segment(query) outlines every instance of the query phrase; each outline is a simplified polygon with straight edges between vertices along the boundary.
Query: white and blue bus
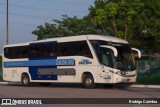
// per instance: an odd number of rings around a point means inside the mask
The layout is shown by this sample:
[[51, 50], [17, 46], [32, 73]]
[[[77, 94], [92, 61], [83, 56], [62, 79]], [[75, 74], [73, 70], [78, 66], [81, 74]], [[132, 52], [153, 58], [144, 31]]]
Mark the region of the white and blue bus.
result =
[[85, 88], [92, 88], [98, 83], [108, 84], [121, 83], [132, 83], [136, 81], [136, 69], [133, 55], [131, 50], [137, 51], [140, 58], [141, 54], [139, 50], [134, 48], [131, 48], [128, 42], [124, 40], [113, 37], [108, 36], [92, 35], [80, 35], [78, 36], [74, 36], [55, 38], [37, 41], [26, 43], [7, 45], [4, 47], [3, 58], [3, 78], [5, 81], [20, 82], [25, 86], [29, 86], [33, 83], [39, 82], [40, 83], [82, 83]]

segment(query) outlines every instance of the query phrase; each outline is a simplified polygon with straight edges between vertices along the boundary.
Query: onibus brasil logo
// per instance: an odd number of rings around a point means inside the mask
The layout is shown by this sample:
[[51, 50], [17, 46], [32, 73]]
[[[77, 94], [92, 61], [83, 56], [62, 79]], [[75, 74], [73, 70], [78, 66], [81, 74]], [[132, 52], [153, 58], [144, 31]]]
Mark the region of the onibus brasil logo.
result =
[[20, 99], [16, 100], [18, 99], [2, 99], [1, 105], [23, 105], [32, 104], [33, 105], [42, 104], [42, 101], [40, 100], [34, 100], [22, 99], [24, 100]]

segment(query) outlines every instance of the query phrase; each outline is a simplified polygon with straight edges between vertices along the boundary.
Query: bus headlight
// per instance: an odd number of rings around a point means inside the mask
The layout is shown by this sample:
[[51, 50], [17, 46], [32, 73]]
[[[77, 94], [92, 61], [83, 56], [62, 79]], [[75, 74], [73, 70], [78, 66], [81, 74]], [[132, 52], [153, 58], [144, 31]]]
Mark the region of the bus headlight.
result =
[[121, 71], [116, 69], [111, 69], [113, 70], [108, 70], [111, 72], [115, 74], [121, 75]]

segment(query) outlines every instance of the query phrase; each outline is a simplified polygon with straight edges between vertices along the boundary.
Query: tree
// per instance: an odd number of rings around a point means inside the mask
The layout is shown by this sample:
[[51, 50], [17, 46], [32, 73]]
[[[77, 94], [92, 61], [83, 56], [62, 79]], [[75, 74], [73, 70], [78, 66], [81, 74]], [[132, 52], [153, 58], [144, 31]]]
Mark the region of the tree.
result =
[[137, 47], [147, 49], [145, 50], [155, 51], [159, 50], [158, 46], [160, 45], [158, 40], [156, 40], [160, 38], [160, 18], [159, 20], [160, 14], [160, 1], [158, 0], [96, 0], [94, 5], [89, 8], [90, 13], [89, 14], [89, 15], [92, 19], [93, 24], [95, 24], [95, 26], [101, 26], [100, 28], [104, 35], [110, 35], [124, 39], [130, 42], [132, 46], [136, 46]]
[[[106, 1], [100, 0], [96, 0], [95, 2], [95, 6], [91, 6], [89, 10], [90, 10], [90, 15], [92, 15], [93, 21], [94, 24], [102, 26], [102, 30], [104, 33], [105, 34], [110, 34], [113, 36], [115, 36], [124, 39], [128, 41], [130, 41], [133, 36], [135, 36], [136, 33], [135, 32], [136, 25], [135, 24], [135, 19], [137, 19], [143, 7], [143, 3], [140, 2], [140, 0], [128, 0], [130, 1], [124, 0], [115, 0], [117, 1], [112, 0]], [[101, 5], [102, 4], [104, 5]], [[107, 32], [109, 33], [106, 33]]]
[[62, 15], [62, 20], [53, 20], [54, 24], [49, 23], [45, 23], [45, 25], [43, 26], [41, 25], [37, 27], [37, 29], [32, 32], [34, 34], [38, 36], [37, 40], [38, 39], [51, 38], [63, 36], [72, 36], [76, 35], [91, 34], [100, 34], [100, 31], [99, 31], [95, 29], [94, 30], [94, 25], [92, 25], [90, 19], [87, 17], [81, 18], [83, 19], [79, 19], [75, 16], [71, 18], [66, 15]]
[[139, 47], [143, 47], [150, 52], [160, 52], [160, 47], [159, 49], [160, 43], [160, 18], [159, 20], [160, 14], [160, 1], [158, 0], [142, 0], [143, 4], [144, 2], [144, 7], [141, 13], [140, 15], [139, 13], [139, 17], [140, 21], [139, 20], [137, 24], [139, 31], [139, 35], [140, 35], [138, 39], [141, 44], [140, 46], [139, 44]]
[[37, 35], [38, 39], [50, 38], [62, 36], [80, 35], [87, 34], [97, 34], [114, 36], [120, 38], [124, 39], [130, 42], [131, 45], [137, 47], [142, 48], [148, 50], [152, 52], [159, 52], [160, 50], [159, 46], [160, 44], [160, 1], [158, 0], [95, 0], [94, 5], [90, 6], [89, 9], [89, 14], [86, 16], [82, 18], [77, 18], [76, 16], [72, 17], [68, 17], [67, 15], [62, 15], [62, 20], [53, 20], [53, 24], [51, 23], [46, 23], [43, 25], [38, 26], [37, 29], [32, 32], [33, 34]]

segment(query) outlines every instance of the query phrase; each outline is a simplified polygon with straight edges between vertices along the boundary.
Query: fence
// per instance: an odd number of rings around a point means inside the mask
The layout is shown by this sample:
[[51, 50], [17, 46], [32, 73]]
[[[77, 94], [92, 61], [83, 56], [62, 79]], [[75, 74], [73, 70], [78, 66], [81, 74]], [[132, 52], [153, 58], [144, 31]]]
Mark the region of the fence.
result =
[[160, 55], [159, 54], [157, 55], [151, 55], [149, 56], [145, 59], [140, 60], [136, 61], [136, 66], [138, 73], [144, 73], [148, 70], [150, 69], [159, 68], [160, 70]]
[[0, 54], [0, 81], [2, 81], [2, 58]]

